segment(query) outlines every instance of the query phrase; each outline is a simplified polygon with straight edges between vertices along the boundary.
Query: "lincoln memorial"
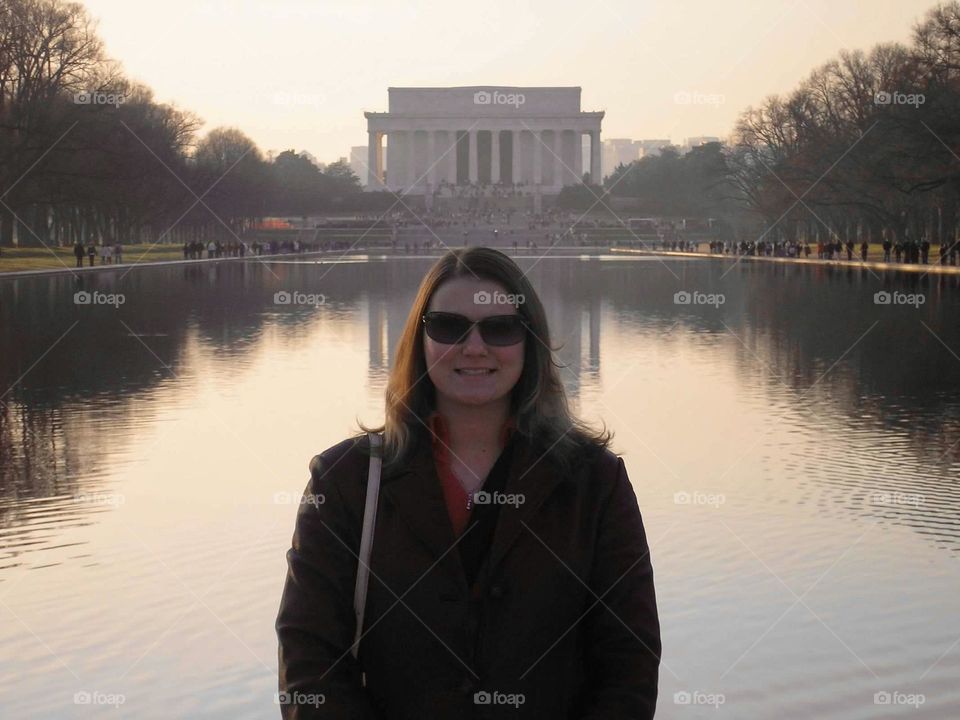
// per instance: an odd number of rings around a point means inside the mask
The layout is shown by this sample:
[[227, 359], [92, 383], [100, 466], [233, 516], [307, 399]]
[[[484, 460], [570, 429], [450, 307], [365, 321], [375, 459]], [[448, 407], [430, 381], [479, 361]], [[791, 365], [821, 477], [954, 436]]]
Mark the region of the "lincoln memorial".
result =
[[[388, 112], [364, 112], [368, 125], [368, 190], [404, 191], [415, 194], [432, 194], [439, 186], [496, 184], [523, 185], [543, 194], [557, 194], [564, 185], [578, 184], [588, 171], [592, 183], [600, 182], [600, 132], [604, 111], [582, 112], [580, 108], [581, 87], [524, 87], [478, 86], [442, 88], [389, 88]], [[585, 169], [583, 136], [589, 137], [589, 153]], [[387, 141], [389, 168], [384, 168], [383, 141]]]

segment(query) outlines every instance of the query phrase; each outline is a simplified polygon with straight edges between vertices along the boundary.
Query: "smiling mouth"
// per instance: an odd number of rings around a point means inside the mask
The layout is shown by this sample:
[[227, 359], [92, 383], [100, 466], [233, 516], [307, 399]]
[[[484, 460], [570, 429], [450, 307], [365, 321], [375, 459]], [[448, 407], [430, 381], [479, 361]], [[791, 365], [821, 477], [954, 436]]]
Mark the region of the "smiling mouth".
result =
[[497, 370], [493, 369], [476, 369], [472, 370], [464, 369], [456, 369], [455, 372], [462, 375], [467, 376], [484, 376], [493, 374]]

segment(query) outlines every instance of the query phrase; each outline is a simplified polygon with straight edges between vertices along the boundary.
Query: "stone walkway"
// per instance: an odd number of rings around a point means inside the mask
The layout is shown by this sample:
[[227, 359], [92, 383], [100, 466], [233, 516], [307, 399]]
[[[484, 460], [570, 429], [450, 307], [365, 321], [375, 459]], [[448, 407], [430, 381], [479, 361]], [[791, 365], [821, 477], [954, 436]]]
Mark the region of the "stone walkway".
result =
[[622, 248], [612, 247], [609, 253], [619, 255], [640, 255], [673, 256], [727, 261], [740, 261], [839, 267], [845, 267], [894, 272], [947, 275], [960, 275], [960, 266], [932, 264], [910, 264], [867, 260], [866, 262], [859, 260], [827, 260], [815, 258], [800, 258], [713, 254], [707, 253], [672, 251], [653, 251], [630, 248]]

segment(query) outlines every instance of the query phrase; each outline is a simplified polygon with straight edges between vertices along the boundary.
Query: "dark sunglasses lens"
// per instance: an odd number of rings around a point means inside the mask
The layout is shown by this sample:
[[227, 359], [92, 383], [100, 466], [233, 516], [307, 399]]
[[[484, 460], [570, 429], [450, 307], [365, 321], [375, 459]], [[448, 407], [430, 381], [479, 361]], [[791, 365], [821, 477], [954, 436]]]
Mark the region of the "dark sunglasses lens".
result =
[[[479, 323], [480, 333], [484, 343], [495, 346], [506, 346], [515, 344], [521, 341], [524, 336], [525, 328], [519, 316], [490, 317]], [[471, 324], [469, 320], [461, 316], [444, 314], [436, 314], [425, 316], [425, 330], [428, 336], [435, 341], [445, 344], [457, 344], [466, 340]]]
[[510, 316], [499, 318], [492, 318], [485, 320], [480, 323], [481, 336], [486, 344], [497, 346], [506, 346], [516, 344], [524, 338], [524, 326], [519, 316]]
[[470, 324], [466, 319], [448, 315], [427, 315], [425, 325], [425, 330], [429, 337], [437, 342], [448, 344], [455, 344], [465, 338]]

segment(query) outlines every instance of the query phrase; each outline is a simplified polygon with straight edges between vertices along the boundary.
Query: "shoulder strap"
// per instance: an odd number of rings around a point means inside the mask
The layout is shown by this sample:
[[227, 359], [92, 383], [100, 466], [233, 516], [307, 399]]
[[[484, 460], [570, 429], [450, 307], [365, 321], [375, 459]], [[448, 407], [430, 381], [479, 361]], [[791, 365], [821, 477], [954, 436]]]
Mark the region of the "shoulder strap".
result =
[[371, 554], [378, 501], [382, 458], [381, 435], [377, 433], [368, 433], [370, 444], [370, 461], [360, 548], [354, 602], [356, 624], [355, 639], [350, 651], [357, 658], [360, 636], [361, 638], [370, 568], [369, 563]]

